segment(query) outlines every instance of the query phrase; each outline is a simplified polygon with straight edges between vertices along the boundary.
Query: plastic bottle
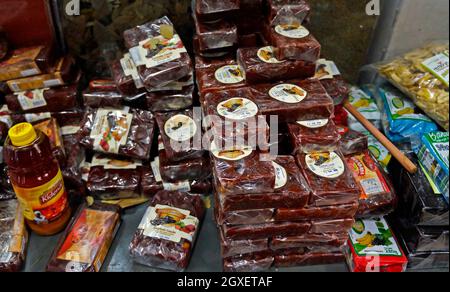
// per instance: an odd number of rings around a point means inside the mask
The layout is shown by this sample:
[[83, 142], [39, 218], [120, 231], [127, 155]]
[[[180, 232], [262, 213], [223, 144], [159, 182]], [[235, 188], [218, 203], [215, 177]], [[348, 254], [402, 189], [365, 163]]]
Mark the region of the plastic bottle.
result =
[[32, 125], [28, 123], [22, 123], [13, 127], [9, 130], [9, 134], [4, 146], [4, 158], [5, 162], [8, 166], [10, 179], [17, 197], [23, 208], [25, 220], [30, 228], [39, 235], [53, 235], [63, 230], [67, 224], [71, 216], [71, 211], [61, 172], [57, 160], [53, 157], [49, 140], [47, 136], [41, 132], [34, 129]]

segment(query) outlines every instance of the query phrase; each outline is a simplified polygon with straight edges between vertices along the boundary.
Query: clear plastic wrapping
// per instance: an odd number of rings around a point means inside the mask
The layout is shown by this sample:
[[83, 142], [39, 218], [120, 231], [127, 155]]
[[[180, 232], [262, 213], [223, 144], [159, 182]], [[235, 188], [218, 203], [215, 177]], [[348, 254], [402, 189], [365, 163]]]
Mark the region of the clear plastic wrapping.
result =
[[448, 41], [431, 43], [421, 48], [406, 54], [387, 63], [378, 65], [379, 72], [414, 101], [414, 103], [439, 124], [448, 131], [449, 129], [449, 88], [448, 71], [449, 57], [448, 53], [449, 49]]
[[174, 162], [189, 159], [195, 159], [203, 157], [205, 153], [202, 148], [201, 138], [202, 136], [202, 128], [199, 119], [202, 117], [196, 117], [193, 110], [186, 110], [181, 112], [159, 113], [155, 116], [160, 130], [162, 141], [167, 159]]
[[81, 193], [84, 193], [85, 184], [82, 178], [82, 173], [81, 166], [83, 162], [86, 158], [86, 154], [84, 149], [79, 143], [79, 138], [75, 135], [63, 135], [63, 141], [67, 158], [64, 164], [60, 165], [62, 173], [64, 178], [65, 186], [70, 189], [80, 190]]
[[[358, 87], [352, 86], [350, 90], [349, 97], [349, 101], [351, 105], [357, 109], [359, 113], [360, 113], [378, 129], [382, 130], [382, 115], [376, 100], [370, 93], [371, 93], [366, 86], [364, 87], [365, 91]], [[363, 132], [367, 129], [352, 115], [348, 113], [348, 127], [354, 131]]]
[[240, 255], [233, 257], [223, 259], [223, 268], [224, 272], [232, 272], [236, 273], [243, 272], [261, 272], [269, 270], [272, 266], [275, 259], [272, 252], [268, 251], [264, 251], [251, 254]]
[[221, 239], [221, 254], [222, 258], [227, 258], [240, 255], [247, 254], [255, 253], [269, 250], [269, 240], [268, 238], [252, 240], [236, 240], [224, 239], [222, 234], [219, 232], [221, 236], [220, 241]]
[[[423, 170], [419, 167], [418, 172], [414, 174], [409, 173], [396, 162], [393, 162], [389, 167], [390, 174], [395, 178], [392, 182], [397, 193], [399, 200], [395, 215], [400, 218], [407, 218], [412, 225], [425, 226], [434, 226], [449, 227], [449, 214], [448, 205], [442, 196], [437, 194], [431, 186]], [[414, 163], [419, 164], [415, 154], [408, 154], [408, 156]]]
[[313, 80], [294, 80], [283, 83], [255, 85], [251, 87], [256, 97], [257, 103], [261, 113], [268, 116], [273, 115], [277, 115], [280, 122], [293, 122], [316, 119], [328, 119], [332, 116], [334, 108], [333, 102], [319, 81]]
[[368, 150], [365, 151], [346, 158], [348, 166], [353, 172], [354, 177], [361, 190], [361, 194], [359, 202], [358, 217], [370, 217], [387, 215], [395, 209], [397, 202], [397, 197], [388, 176], [377, 162], [372, 157]]
[[3, 163], [3, 157], [1, 157], [2, 159], [2, 163], [0, 163], [0, 201], [14, 199], [16, 196], [9, 177], [8, 173], [8, 169], [7, 165]]
[[189, 159], [176, 162], [170, 161], [167, 155], [165, 150], [161, 150], [159, 153], [160, 171], [162, 179], [167, 182], [174, 183], [178, 182], [183, 181], [205, 180], [211, 176], [211, 166], [209, 157], [206, 154], [199, 158]]
[[345, 258], [343, 253], [337, 252], [307, 253], [306, 254], [293, 252], [275, 256], [274, 265], [276, 267], [287, 267], [302, 266], [325, 265], [338, 263], [345, 262]]
[[348, 239], [348, 232], [343, 233], [339, 233], [317, 234], [307, 234], [299, 236], [287, 237], [276, 237], [271, 239], [270, 244], [270, 248], [273, 250], [280, 250], [301, 248], [308, 247], [320, 247], [339, 248], [345, 245]]
[[215, 139], [216, 147], [222, 147], [229, 148], [229, 145], [222, 145], [224, 143], [234, 142], [236, 147], [248, 146], [256, 148], [256, 144], [261, 147], [268, 142], [269, 136], [269, 127], [266, 118], [262, 116], [256, 99], [252, 92], [249, 88], [245, 88], [230, 89], [208, 93], [204, 95], [205, 105], [207, 117], [204, 121], [207, 125], [211, 127], [211, 132]]
[[318, 59], [316, 66], [316, 75], [313, 77], [319, 80], [333, 100], [335, 105], [340, 105], [344, 103], [348, 99], [350, 91], [350, 86], [345, 81], [341, 75], [339, 70], [334, 62], [324, 59]]
[[314, 36], [310, 33], [308, 29], [301, 25], [297, 24], [289, 24], [285, 25], [278, 25], [275, 27], [267, 28], [270, 42], [274, 48], [274, 57], [278, 60], [292, 60], [315, 63], [319, 58], [321, 53], [321, 46]]
[[82, 93], [84, 106], [92, 108], [122, 108], [123, 106], [124, 97], [121, 93], [112, 91], [94, 91], [88, 90]]
[[312, 191], [310, 205], [318, 207], [334, 205], [351, 204], [359, 200], [360, 191], [354, 179], [351, 171], [346, 164], [345, 159], [341, 153], [337, 152], [328, 152], [326, 153], [302, 154], [297, 155], [297, 163], [299, 164]]
[[237, 45], [238, 41], [238, 34], [236, 25], [232, 23], [225, 20], [218, 20], [213, 22], [195, 22], [196, 28], [196, 33], [198, 38], [199, 44], [199, 49], [202, 51], [227, 48]]
[[278, 175], [278, 181], [283, 183], [285, 177], [285, 184], [277, 189], [273, 192], [261, 192], [251, 195], [245, 192], [241, 195], [222, 194], [219, 192], [217, 194], [222, 211], [227, 212], [243, 210], [266, 209], [276, 208], [297, 209], [301, 209], [308, 203], [310, 191], [303, 176], [300, 171], [293, 158], [289, 156], [278, 156], [275, 161], [280, 168], [281, 172], [276, 172], [280, 174], [286, 173], [286, 176]]
[[130, 54], [125, 54], [123, 58], [112, 63], [111, 68], [112, 74], [117, 88], [122, 94], [129, 95], [136, 95], [144, 86], [144, 85], [138, 73], [137, 68]]
[[55, 87], [72, 83], [76, 81], [79, 71], [76, 65], [75, 60], [72, 56], [67, 55], [67, 56], [60, 58], [50, 70], [45, 74], [38, 75], [24, 78], [11, 80], [7, 81], [9, 88], [14, 92], [19, 92], [37, 89], [41, 89], [46, 88]]
[[276, 221], [292, 221], [313, 220], [330, 219], [334, 219], [353, 218], [356, 214], [358, 210], [358, 203], [354, 203], [352, 204], [320, 207], [294, 208], [281, 208], [276, 211], [275, 218]]
[[223, 151], [213, 156], [213, 171], [216, 181], [216, 191], [225, 195], [274, 193], [277, 177], [275, 166], [272, 161], [262, 161], [262, 154], [257, 151], [247, 150], [237, 150], [233, 151]]
[[297, 122], [288, 124], [289, 134], [291, 138], [291, 142], [294, 146], [294, 153], [308, 153], [332, 151], [338, 150], [339, 142], [341, 138], [333, 121], [328, 119], [320, 119], [318, 120], [300, 120]]
[[221, 62], [214, 61], [208, 62], [201, 59], [197, 59], [198, 61], [197, 65], [199, 67], [196, 72], [197, 80], [198, 87], [201, 94], [205, 94], [211, 91], [217, 91], [234, 88], [245, 87], [245, 79], [244, 74], [241, 67], [237, 64], [235, 60], [230, 58], [226, 58]]
[[227, 17], [240, 10], [240, 0], [224, 0], [220, 1], [214, 0], [195, 0], [195, 15], [198, 20], [203, 21], [213, 21]]
[[90, 194], [101, 200], [113, 200], [139, 197], [140, 193], [141, 179], [143, 173], [142, 162], [134, 160], [117, 159], [101, 154], [96, 154], [93, 158], [90, 164], [90, 170], [87, 181], [86, 187]]
[[268, 83], [299, 78], [304, 79], [314, 76], [315, 70], [315, 66], [314, 61], [294, 60], [280, 61], [275, 56], [273, 47], [267, 46], [269, 47], [255, 48], [242, 48], [238, 50], [237, 57], [238, 63], [244, 72], [245, 74], [245, 78], [248, 84]]
[[20, 271], [25, 260], [28, 241], [28, 233], [19, 203], [15, 200], [10, 200], [6, 201], [0, 201], [0, 272], [18, 272]]
[[112, 242], [120, 225], [120, 216], [119, 209], [115, 206], [96, 203], [94, 205], [88, 206], [84, 204], [79, 209], [77, 213], [67, 227], [63, 235], [60, 239], [47, 265], [46, 271], [51, 272], [100, 272], [102, 266], [105, 260]]
[[199, 56], [207, 58], [219, 58], [226, 57], [226, 56], [234, 54], [236, 50], [236, 46], [232, 46], [223, 48], [216, 49], [202, 50], [200, 48], [200, 40], [198, 36], [194, 34], [193, 41], [193, 45], [194, 55]]
[[194, 85], [192, 84], [173, 90], [160, 91], [148, 92], [146, 95], [146, 101], [148, 109], [153, 112], [160, 112], [177, 111], [186, 109], [192, 106], [194, 102]]
[[338, 127], [341, 134], [341, 139], [339, 145], [340, 150], [345, 156], [362, 153], [369, 149], [369, 140], [368, 136], [358, 132], [349, 129], [345, 127]]
[[303, 0], [269, 0], [268, 4], [269, 8], [269, 20], [271, 25], [274, 26], [292, 24], [302, 24], [308, 17], [311, 10], [310, 4]]
[[195, 242], [195, 240], [205, 213], [205, 208], [201, 196], [180, 192], [161, 191], [156, 194], [151, 201], [148, 209], [130, 245], [130, 252], [133, 259], [138, 263], [156, 268], [178, 271], [184, 271], [188, 266]]
[[340, 234], [348, 232], [352, 227], [354, 223], [355, 222], [353, 218], [346, 218], [344, 219], [325, 220], [319, 221], [312, 221], [312, 223], [310, 233], [315, 234], [326, 234], [333, 233], [337, 234], [340, 233]]
[[146, 88], [150, 90], [155, 87], [160, 87], [189, 75], [193, 71], [192, 62], [179, 36], [175, 31], [172, 22], [166, 17], [162, 18], [131, 29], [124, 32], [125, 44], [129, 50], [132, 58], [137, 67], [138, 73]]
[[[8, 135], [8, 131], [11, 126], [12, 128], [13, 122], [12, 118], [8, 109], [6, 109], [3, 112], [4, 108], [0, 108], [0, 145], [3, 145], [4, 141]], [[1, 162], [1, 158], [0, 160]]]
[[42, 132], [49, 138], [50, 144], [52, 151], [53, 157], [57, 159], [60, 165], [64, 165], [66, 161], [66, 154], [62, 138], [61, 128], [55, 118], [51, 118], [46, 120], [35, 123], [33, 123], [33, 127], [38, 130]]
[[28, 91], [18, 92], [12, 94], [6, 95], [5, 99], [9, 109], [11, 112], [20, 113], [31, 113], [54, 112], [60, 112], [74, 109], [78, 104], [77, 98], [78, 96], [78, 84], [71, 85], [53, 88], [41, 89], [37, 89]]
[[[21, 48], [11, 51], [6, 58], [0, 64], [0, 81], [4, 81], [26, 77], [41, 74], [49, 70], [53, 64], [54, 60], [53, 48], [50, 46], [32, 46], [34, 47]], [[7, 54], [2, 50], [0, 54]], [[5, 49], [3, 42], [3, 45], [1, 49]]]
[[220, 226], [220, 229], [223, 234], [224, 238], [229, 239], [237, 240], [252, 239], [258, 239], [274, 237], [283, 237], [296, 236], [305, 234], [309, 232], [311, 228], [311, 223], [307, 222], [287, 222], [283, 223], [269, 223], [254, 225], [224, 225]]
[[135, 109], [131, 110], [97, 109], [88, 109], [81, 124], [81, 128], [78, 134], [81, 138], [80, 143], [87, 148], [95, 151], [112, 154], [116, 154], [136, 159], [145, 160], [149, 159], [154, 136], [155, 124], [152, 113], [145, 111]]

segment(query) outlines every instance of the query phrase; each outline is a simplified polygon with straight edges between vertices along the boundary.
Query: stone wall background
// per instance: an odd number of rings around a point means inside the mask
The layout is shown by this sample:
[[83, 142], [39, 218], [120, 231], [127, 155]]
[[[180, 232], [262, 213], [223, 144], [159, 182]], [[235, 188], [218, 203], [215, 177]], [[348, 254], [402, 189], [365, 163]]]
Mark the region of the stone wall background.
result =
[[[122, 32], [127, 29], [165, 15], [169, 16], [175, 24], [177, 29], [189, 48], [194, 28], [190, 18], [190, 8], [191, 0], [81, 0], [81, 16], [67, 16], [64, 12], [65, 4], [70, 0], [62, 0], [60, 7], [63, 29], [68, 48], [82, 60], [86, 69], [94, 75], [108, 75], [108, 69], [107, 63], [119, 56], [123, 45]], [[352, 81], [356, 80], [360, 66], [364, 64], [374, 27], [376, 23], [376, 17], [366, 16], [365, 9], [368, 0], [310, 0], [313, 10], [313, 14], [309, 28], [323, 45], [323, 55], [337, 63], [345, 77]]]

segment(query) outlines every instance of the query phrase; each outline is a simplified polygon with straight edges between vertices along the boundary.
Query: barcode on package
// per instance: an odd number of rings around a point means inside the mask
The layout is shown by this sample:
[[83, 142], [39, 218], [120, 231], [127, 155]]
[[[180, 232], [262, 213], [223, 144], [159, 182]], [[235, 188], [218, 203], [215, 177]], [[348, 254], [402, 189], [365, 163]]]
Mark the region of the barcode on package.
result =
[[367, 196], [379, 194], [383, 192], [384, 190], [383, 186], [378, 178], [371, 178], [369, 179], [361, 180], [360, 183], [364, 191]]

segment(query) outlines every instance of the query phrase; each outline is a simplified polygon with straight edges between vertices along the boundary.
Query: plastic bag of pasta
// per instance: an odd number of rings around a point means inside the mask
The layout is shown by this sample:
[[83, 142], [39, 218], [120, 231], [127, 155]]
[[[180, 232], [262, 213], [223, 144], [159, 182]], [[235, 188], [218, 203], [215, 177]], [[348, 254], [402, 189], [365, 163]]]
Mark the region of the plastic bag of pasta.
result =
[[411, 52], [388, 63], [380, 65], [378, 67], [380, 74], [386, 78], [413, 100], [418, 107], [448, 131], [449, 129], [449, 44], [447, 40], [443, 42], [436, 42], [429, 44], [424, 47]]

